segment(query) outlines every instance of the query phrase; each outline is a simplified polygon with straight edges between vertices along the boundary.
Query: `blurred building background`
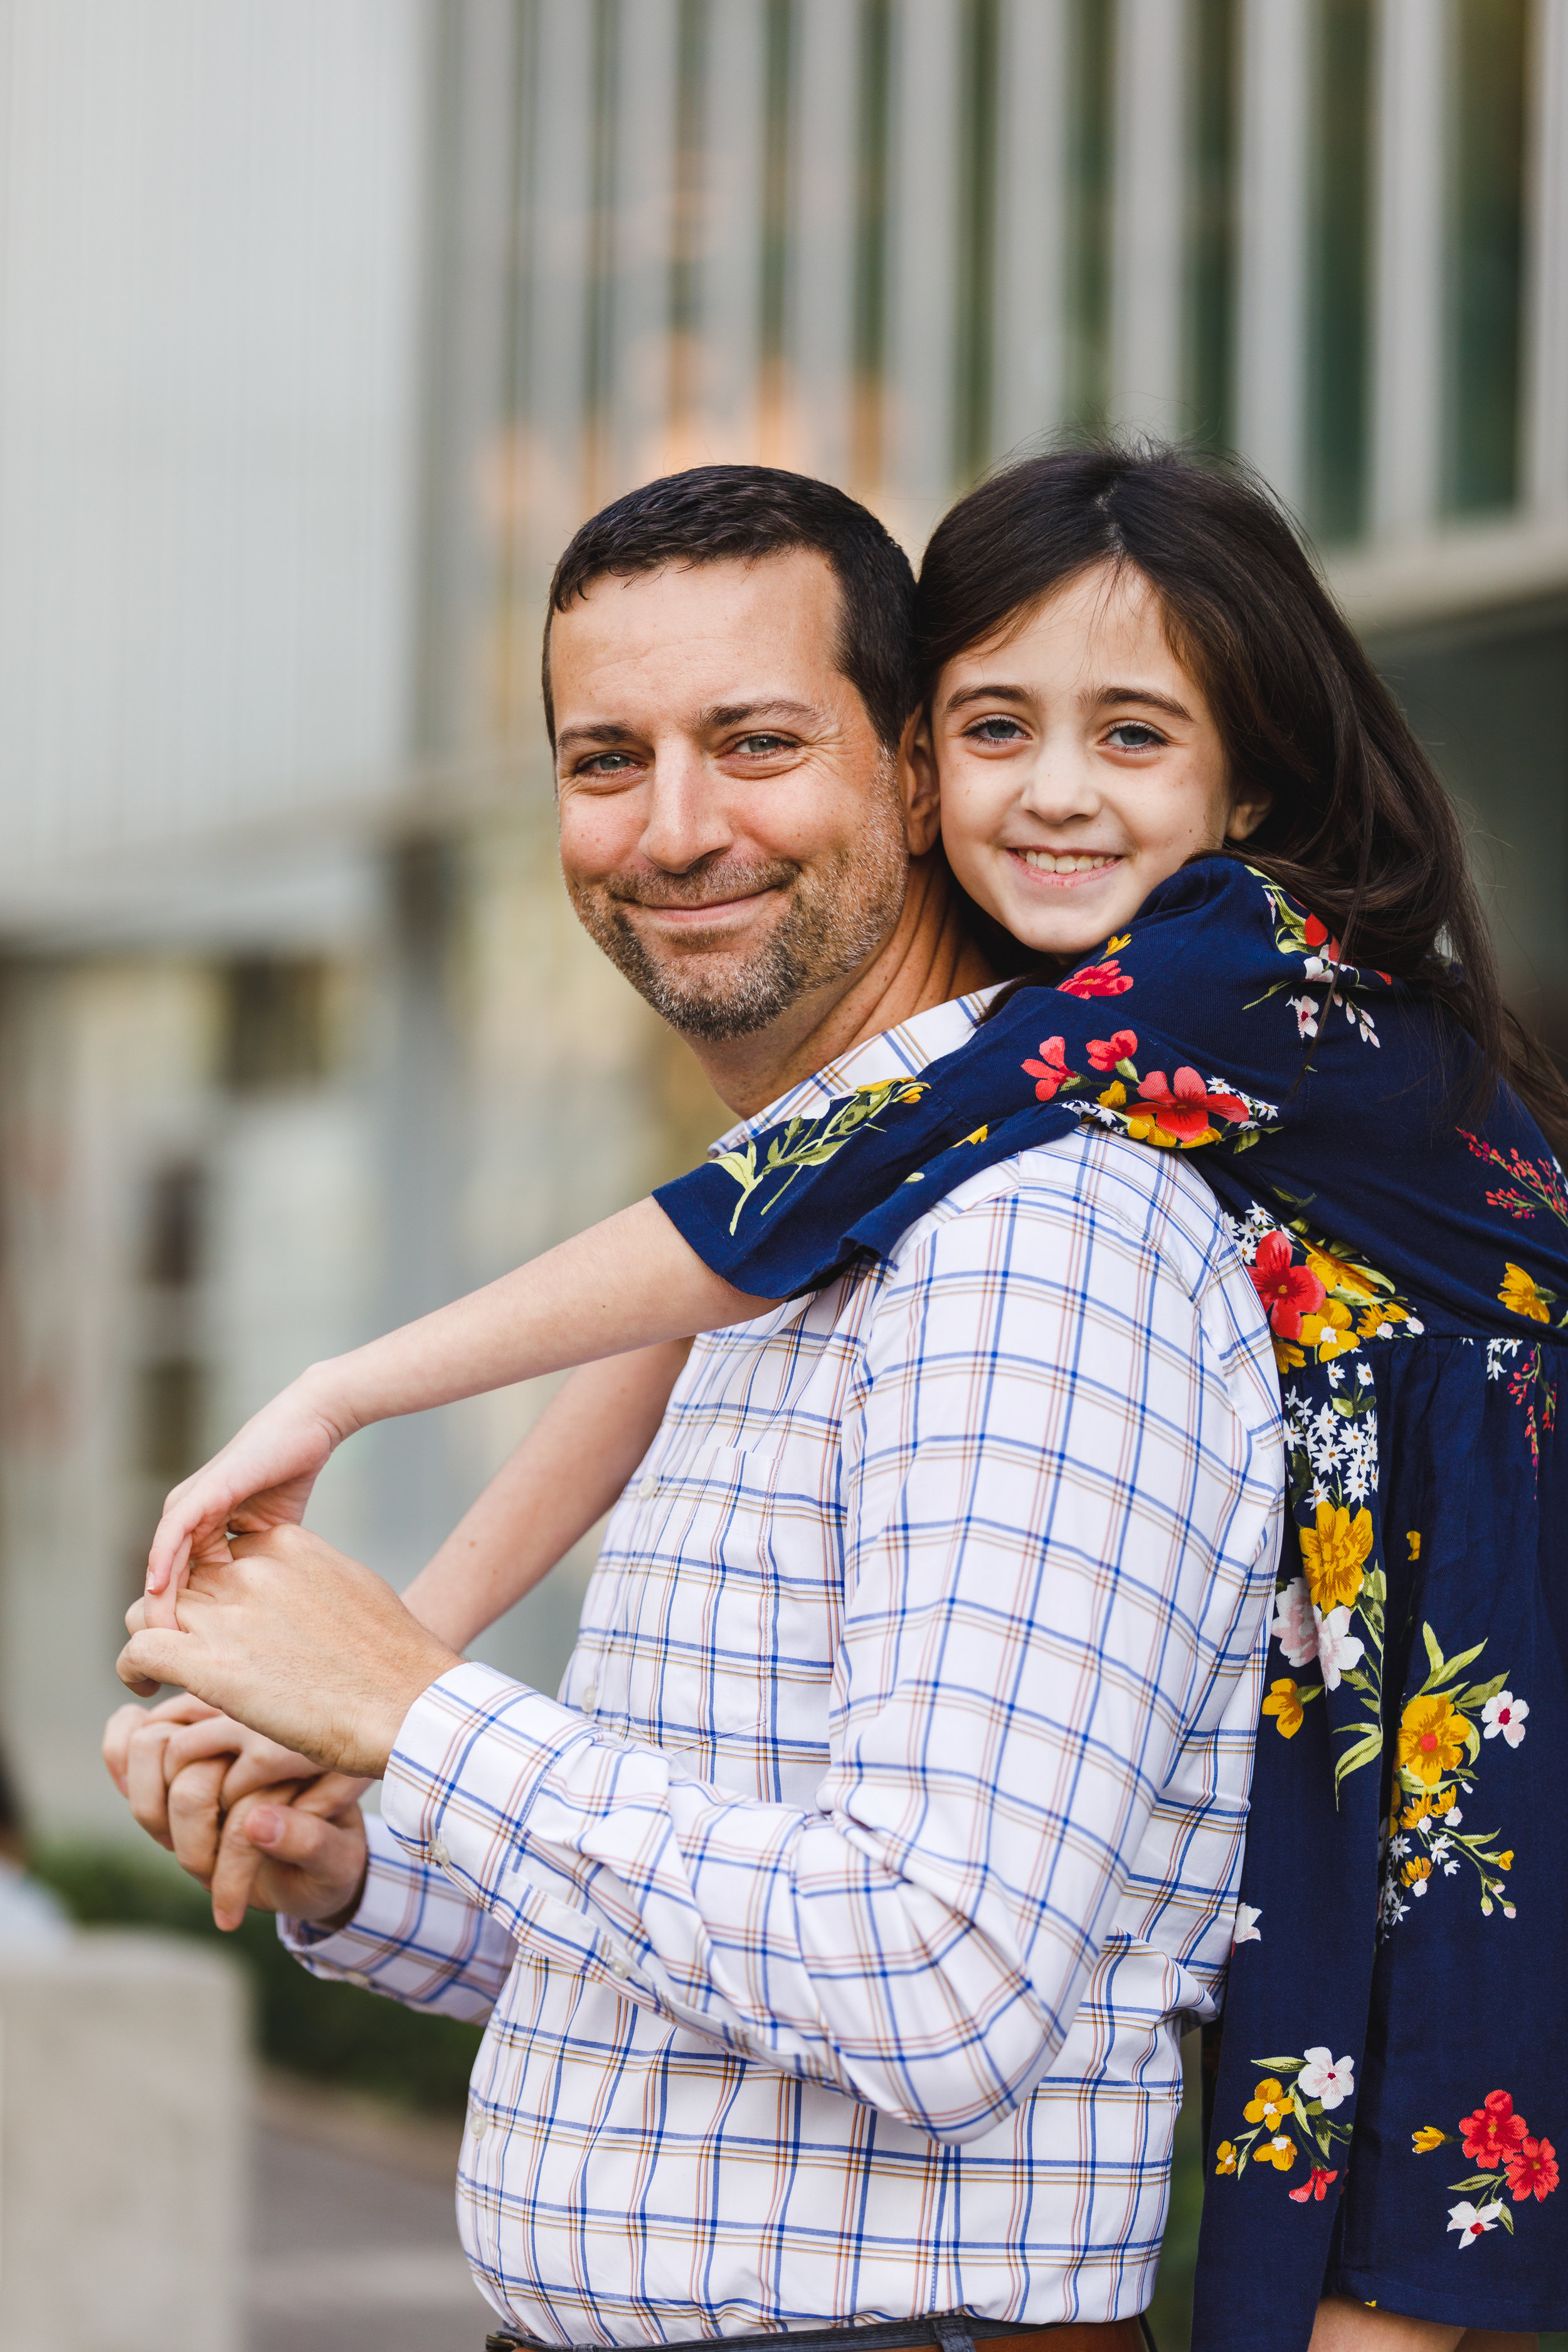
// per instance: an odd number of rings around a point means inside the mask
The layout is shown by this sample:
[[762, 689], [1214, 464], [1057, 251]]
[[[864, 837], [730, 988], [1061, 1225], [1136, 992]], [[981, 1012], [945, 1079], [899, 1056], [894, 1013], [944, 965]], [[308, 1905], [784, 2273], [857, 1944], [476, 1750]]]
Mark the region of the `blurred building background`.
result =
[[[692, 461], [754, 457], [827, 475], [875, 506], [914, 552], [947, 500], [998, 458], [1067, 425], [1108, 422], [1245, 450], [1306, 520], [1352, 612], [1470, 812], [1512, 991], [1563, 1042], [1568, 1020], [1568, 0], [0, 0], [0, 1719], [42, 1826], [58, 1834], [129, 1826], [95, 1759], [120, 1628], [162, 1492], [299, 1367], [484, 1279], [686, 1163], [723, 1118], [693, 1066], [574, 928], [560, 885], [536, 675], [543, 583], [574, 523], [624, 488]], [[400, 1580], [418, 1566], [538, 1406], [525, 1391], [359, 1438], [322, 1482], [322, 1530]], [[569, 1570], [490, 1636], [485, 1654], [549, 1685], [569, 1645], [580, 1585]]]

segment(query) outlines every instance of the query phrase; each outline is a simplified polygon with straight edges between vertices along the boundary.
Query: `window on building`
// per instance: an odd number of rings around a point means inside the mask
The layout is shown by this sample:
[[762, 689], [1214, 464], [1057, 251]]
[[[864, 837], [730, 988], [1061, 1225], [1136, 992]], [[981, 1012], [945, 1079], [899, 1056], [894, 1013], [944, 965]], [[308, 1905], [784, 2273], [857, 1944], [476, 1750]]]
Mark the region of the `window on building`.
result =
[[328, 965], [319, 957], [258, 956], [236, 961], [226, 970], [222, 1068], [223, 1081], [233, 1092], [250, 1093], [314, 1082], [326, 1076], [328, 1066]]

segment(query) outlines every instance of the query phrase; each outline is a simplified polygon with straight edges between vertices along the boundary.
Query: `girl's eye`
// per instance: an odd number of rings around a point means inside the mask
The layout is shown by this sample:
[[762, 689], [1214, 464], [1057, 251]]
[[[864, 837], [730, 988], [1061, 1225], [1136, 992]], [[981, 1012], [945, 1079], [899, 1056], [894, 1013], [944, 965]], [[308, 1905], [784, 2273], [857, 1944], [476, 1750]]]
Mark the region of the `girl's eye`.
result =
[[1005, 744], [1023, 740], [1025, 730], [1016, 719], [1002, 715], [983, 719], [965, 730], [966, 739], [984, 744]]
[[1142, 722], [1129, 720], [1119, 722], [1110, 730], [1106, 740], [1118, 748], [1137, 751], [1159, 747], [1165, 740], [1157, 730]]

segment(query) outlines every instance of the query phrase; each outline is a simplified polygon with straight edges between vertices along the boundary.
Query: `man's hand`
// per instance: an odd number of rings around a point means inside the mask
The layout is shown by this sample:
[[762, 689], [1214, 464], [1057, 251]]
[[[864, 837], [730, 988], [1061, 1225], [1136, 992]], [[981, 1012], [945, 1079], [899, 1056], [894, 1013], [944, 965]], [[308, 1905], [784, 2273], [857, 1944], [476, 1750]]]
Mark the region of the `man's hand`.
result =
[[168, 1681], [323, 1768], [374, 1779], [383, 1776], [401, 1724], [418, 1696], [459, 1660], [409, 1613], [384, 1580], [297, 1526], [237, 1538], [231, 1562], [197, 1564], [179, 1601], [179, 1626], [172, 1631], [147, 1624], [145, 1601], [127, 1612], [132, 1636], [117, 1662], [121, 1678], [133, 1688]]

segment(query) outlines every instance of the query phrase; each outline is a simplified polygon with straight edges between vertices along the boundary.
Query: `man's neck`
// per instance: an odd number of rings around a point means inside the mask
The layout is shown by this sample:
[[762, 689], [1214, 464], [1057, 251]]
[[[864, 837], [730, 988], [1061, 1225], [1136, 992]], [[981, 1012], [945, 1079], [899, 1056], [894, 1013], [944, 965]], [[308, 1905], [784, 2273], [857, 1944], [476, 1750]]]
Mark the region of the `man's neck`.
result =
[[793, 1087], [879, 1034], [933, 1007], [987, 985], [998, 976], [967, 932], [945, 861], [937, 854], [912, 860], [903, 908], [891, 934], [871, 959], [845, 979], [810, 992], [763, 1032], [730, 1041], [689, 1040], [716, 1092], [741, 1117], [749, 1118]]

